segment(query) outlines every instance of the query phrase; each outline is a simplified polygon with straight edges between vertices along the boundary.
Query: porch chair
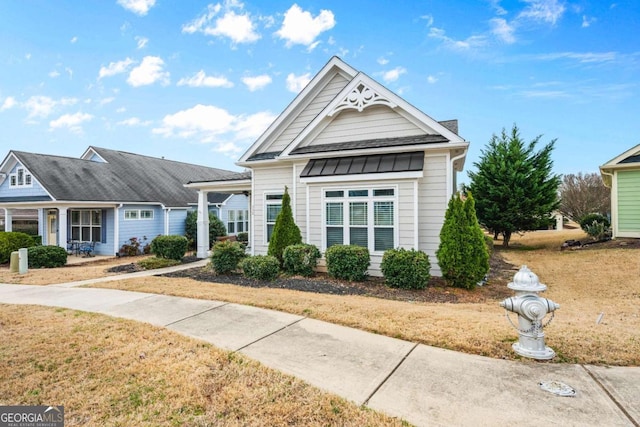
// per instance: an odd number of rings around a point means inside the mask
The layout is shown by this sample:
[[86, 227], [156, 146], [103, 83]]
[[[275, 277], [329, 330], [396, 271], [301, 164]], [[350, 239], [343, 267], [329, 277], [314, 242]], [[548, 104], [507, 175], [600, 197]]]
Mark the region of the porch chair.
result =
[[79, 249], [79, 253], [83, 254], [83, 256], [87, 257], [91, 257], [96, 255], [94, 254], [95, 248], [95, 242], [82, 242]]

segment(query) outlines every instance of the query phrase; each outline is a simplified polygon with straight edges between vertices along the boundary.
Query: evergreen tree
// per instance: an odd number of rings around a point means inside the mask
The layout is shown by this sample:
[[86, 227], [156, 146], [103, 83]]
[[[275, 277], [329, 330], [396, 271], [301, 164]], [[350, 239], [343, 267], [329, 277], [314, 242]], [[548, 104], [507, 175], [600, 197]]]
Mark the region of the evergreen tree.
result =
[[288, 193], [288, 189], [285, 185], [285, 191], [282, 200], [282, 205], [281, 210], [276, 218], [268, 249], [268, 254], [277, 258], [282, 266], [283, 260], [283, 251], [288, 246], [302, 243], [301, 233], [299, 227], [295, 224], [290, 203], [290, 197]]
[[[213, 213], [209, 211], [209, 235], [210, 247], [216, 242], [216, 237], [227, 235], [226, 228], [223, 222]], [[194, 210], [187, 213], [185, 225], [185, 236], [193, 247], [197, 247], [197, 211]]]
[[478, 283], [483, 280], [489, 270], [489, 261], [490, 255], [485, 240], [485, 236], [483, 231], [478, 222], [475, 207], [475, 201], [472, 196], [471, 192], [468, 192], [464, 204], [464, 211], [469, 228], [469, 232], [468, 241], [470, 253], [470, 258], [468, 264], [470, 271], [471, 279]]
[[479, 223], [494, 233], [495, 237], [499, 234], [503, 234], [503, 245], [508, 246], [512, 233], [544, 228], [552, 223], [551, 213], [559, 207], [558, 194], [560, 176], [552, 174], [552, 164], [551, 155], [556, 140], [551, 141], [539, 151], [534, 151], [541, 137], [535, 138], [527, 145], [520, 137], [518, 127], [514, 125], [509, 135], [503, 128], [500, 137], [493, 135], [487, 148], [483, 150], [480, 161], [474, 163], [477, 171], [468, 173], [471, 180], [469, 188], [476, 198], [476, 212]]

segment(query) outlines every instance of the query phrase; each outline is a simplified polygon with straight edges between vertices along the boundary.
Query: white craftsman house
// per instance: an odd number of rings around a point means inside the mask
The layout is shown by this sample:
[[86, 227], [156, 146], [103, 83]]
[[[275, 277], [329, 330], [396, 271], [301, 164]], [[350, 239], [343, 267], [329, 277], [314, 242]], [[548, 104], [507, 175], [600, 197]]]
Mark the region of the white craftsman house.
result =
[[[333, 57], [238, 161], [237, 165], [250, 169], [250, 174], [230, 179], [207, 181], [192, 181], [185, 186], [199, 190], [199, 212], [203, 213], [208, 192], [250, 192], [250, 246], [253, 254], [265, 254], [286, 186], [291, 197], [294, 217], [305, 242], [316, 245], [323, 252], [333, 244], [352, 244], [367, 247], [371, 254], [370, 275], [380, 275], [380, 262], [385, 249], [401, 247], [422, 250], [430, 256], [433, 275], [441, 275], [435, 255], [448, 201], [456, 188], [456, 173], [462, 171], [469, 143], [458, 135], [457, 120], [438, 122], [413, 106], [365, 74], [356, 70], [337, 57]], [[201, 215], [198, 255], [205, 258], [209, 245], [205, 242], [206, 218]]]

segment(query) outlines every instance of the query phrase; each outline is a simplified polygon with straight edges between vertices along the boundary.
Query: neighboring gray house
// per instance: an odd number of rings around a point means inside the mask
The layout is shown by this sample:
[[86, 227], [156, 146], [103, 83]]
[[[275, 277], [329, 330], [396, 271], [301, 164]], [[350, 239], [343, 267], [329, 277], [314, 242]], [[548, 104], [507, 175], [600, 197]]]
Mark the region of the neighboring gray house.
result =
[[[185, 187], [184, 183], [193, 180], [234, 178], [242, 174], [235, 172], [90, 146], [80, 158], [74, 158], [15, 151], [10, 151], [0, 166], [0, 209], [4, 209], [5, 216], [4, 231], [11, 231], [13, 213], [20, 209], [37, 209], [39, 231], [44, 245], [56, 245], [67, 248], [69, 241], [95, 242], [95, 254], [114, 255], [124, 243], [135, 237], [148, 243], [157, 235], [184, 234], [187, 211], [197, 205], [198, 197], [197, 191]], [[231, 206], [234, 212], [247, 209], [248, 197], [244, 195], [211, 194], [213, 211], [225, 216], [225, 206]]]
[[[385, 249], [401, 247], [423, 250], [430, 256], [433, 275], [441, 275], [435, 255], [448, 201], [456, 188], [456, 173], [463, 169], [469, 143], [459, 136], [456, 119], [439, 123], [365, 74], [356, 70], [338, 58], [334, 56], [236, 163], [251, 170], [251, 176], [204, 181], [193, 180], [186, 186], [200, 191], [198, 212], [203, 212], [207, 192], [250, 192], [250, 246], [253, 254], [265, 254], [286, 185], [290, 194], [295, 221], [301, 230], [304, 241], [318, 246], [322, 252], [334, 244], [355, 244], [367, 247], [371, 254], [370, 274], [379, 276], [381, 259]], [[199, 237], [198, 255], [204, 257], [208, 248], [204, 240]]]

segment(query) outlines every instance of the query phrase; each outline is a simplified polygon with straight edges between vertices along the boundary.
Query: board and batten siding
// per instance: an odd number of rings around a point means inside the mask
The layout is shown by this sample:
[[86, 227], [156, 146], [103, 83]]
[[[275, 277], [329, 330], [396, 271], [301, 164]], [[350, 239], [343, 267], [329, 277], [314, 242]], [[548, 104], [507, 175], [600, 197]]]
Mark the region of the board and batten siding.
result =
[[253, 198], [251, 218], [254, 236], [252, 240], [254, 255], [266, 255], [268, 248], [268, 244], [266, 241], [266, 215], [265, 208], [266, 194], [283, 194], [285, 185], [289, 187], [289, 194], [292, 195], [292, 167], [290, 164], [279, 167], [275, 167], [253, 168]]
[[426, 132], [387, 106], [380, 105], [366, 108], [361, 112], [351, 109], [341, 111], [308, 145], [338, 144], [343, 142], [374, 139], [403, 137], [421, 135]]
[[419, 249], [425, 252], [429, 257], [431, 264], [431, 275], [436, 276], [441, 276], [441, 271], [437, 263], [437, 259], [435, 255], [439, 245], [439, 237], [448, 204], [447, 195], [447, 156], [444, 154], [440, 155], [425, 155], [424, 176], [420, 180], [418, 186], [419, 207], [418, 218], [419, 228], [418, 232], [419, 238]]
[[618, 237], [640, 237], [640, 170], [633, 171], [621, 171], [617, 172], [617, 188], [618, 210]]
[[269, 146], [260, 150], [260, 152], [271, 152], [284, 150], [297, 136], [329, 103], [347, 84], [349, 80], [337, 73], [309, 104]]

